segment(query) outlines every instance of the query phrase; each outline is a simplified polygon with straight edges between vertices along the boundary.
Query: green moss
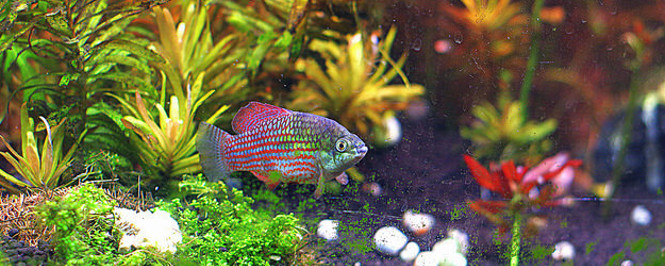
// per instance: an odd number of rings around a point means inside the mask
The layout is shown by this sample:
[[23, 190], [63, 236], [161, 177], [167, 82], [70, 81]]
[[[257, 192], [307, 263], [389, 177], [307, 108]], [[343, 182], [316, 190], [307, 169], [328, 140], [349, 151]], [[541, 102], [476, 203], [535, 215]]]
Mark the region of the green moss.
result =
[[[279, 214], [273, 217], [270, 210], [252, 209], [253, 198], [245, 197], [242, 192], [234, 189], [230, 198], [226, 193], [227, 189], [223, 182], [213, 183], [204, 181], [202, 175], [196, 177], [186, 176], [180, 186], [183, 198], [159, 202], [158, 206], [170, 213], [178, 220], [183, 237], [183, 241], [176, 254], [180, 258], [189, 258], [192, 262], [203, 265], [268, 265], [276, 263], [276, 258], [283, 262], [293, 261], [295, 253], [300, 249], [304, 230], [298, 225], [298, 219], [291, 214]], [[275, 201], [274, 197], [265, 195], [264, 199]]]
[[55, 226], [55, 234], [53, 240], [56, 254], [53, 263], [59, 265], [161, 265], [164, 259], [154, 252], [142, 250], [126, 254], [119, 253], [117, 247], [118, 231], [113, 228], [114, 222], [112, 214], [114, 203], [103, 190], [91, 184], [86, 184], [72, 190], [63, 196], [47, 201], [43, 204], [36, 207], [35, 212], [38, 218], [47, 226]]

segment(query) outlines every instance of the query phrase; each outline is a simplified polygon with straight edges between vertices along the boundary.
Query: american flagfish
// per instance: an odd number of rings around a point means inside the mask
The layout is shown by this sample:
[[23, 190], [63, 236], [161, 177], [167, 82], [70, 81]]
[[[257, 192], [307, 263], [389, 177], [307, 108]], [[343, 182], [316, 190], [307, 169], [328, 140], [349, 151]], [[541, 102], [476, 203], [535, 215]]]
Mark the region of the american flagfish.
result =
[[196, 145], [204, 173], [210, 181], [229, 180], [229, 173], [237, 171], [250, 171], [271, 190], [281, 183], [317, 184], [315, 196], [320, 198], [325, 181], [335, 179], [345, 185], [348, 181], [345, 171], [359, 162], [367, 154], [368, 148], [360, 138], [335, 121], [327, 118], [307, 113], [298, 112], [259, 102], [252, 102], [241, 108], [232, 120], [232, 128], [238, 135], [232, 135], [210, 124], [203, 122], [199, 125]]

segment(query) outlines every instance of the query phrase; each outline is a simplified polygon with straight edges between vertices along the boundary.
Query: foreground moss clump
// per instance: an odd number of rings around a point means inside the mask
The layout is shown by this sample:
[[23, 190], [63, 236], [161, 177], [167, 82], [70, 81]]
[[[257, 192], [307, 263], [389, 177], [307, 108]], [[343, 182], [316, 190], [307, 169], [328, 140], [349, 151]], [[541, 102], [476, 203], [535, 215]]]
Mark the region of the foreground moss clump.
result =
[[287, 215], [280, 214], [273, 217], [270, 211], [252, 208], [253, 199], [245, 196], [241, 191], [233, 190], [232, 195], [227, 195], [227, 187], [222, 183], [212, 183], [204, 181], [200, 174], [196, 177], [186, 177], [179, 187], [184, 194], [182, 198], [175, 199], [158, 203], [159, 208], [167, 211], [179, 222], [183, 236], [183, 244], [179, 249], [176, 255], [184, 260], [201, 265], [267, 265], [279, 263], [292, 264], [296, 259], [296, 253], [300, 248], [303, 241], [303, 232], [298, 223], [298, 219], [291, 214]]
[[55, 227], [55, 233], [52, 240], [55, 250], [55, 255], [52, 262], [58, 265], [158, 265], [165, 263], [156, 253], [145, 250], [139, 250], [126, 254], [119, 253], [117, 247], [117, 230], [114, 229], [113, 208], [115, 204], [103, 190], [91, 184], [85, 184], [60, 197], [56, 197], [35, 208], [35, 213], [40, 221], [45, 225]]

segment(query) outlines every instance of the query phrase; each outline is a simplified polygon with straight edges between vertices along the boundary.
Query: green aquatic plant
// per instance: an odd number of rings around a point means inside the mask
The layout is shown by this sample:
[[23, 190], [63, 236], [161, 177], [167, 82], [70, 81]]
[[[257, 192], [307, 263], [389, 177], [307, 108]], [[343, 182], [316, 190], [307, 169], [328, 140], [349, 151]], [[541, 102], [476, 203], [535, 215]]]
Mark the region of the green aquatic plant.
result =
[[[14, 53], [21, 54], [26, 51], [29, 58], [17, 57], [15, 61], [19, 68], [24, 70], [21, 76], [16, 76], [20, 81], [16, 89], [12, 88], [12, 96], [22, 91], [24, 100], [36, 99], [48, 102], [51, 110], [77, 103], [68, 116], [77, 126], [72, 128], [78, 135], [85, 130], [88, 108], [108, 91], [120, 92], [135, 87], [150, 87], [150, 69], [147, 62], [162, 60], [161, 58], [146, 48], [148, 42], [142, 42], [132, 34], [129, 25], [134, 18], [145, 9], [161, 2], [155, 1], [109, 1], [105, 0], [41, 1], [34, 2], [20, 1], [5, 1], [0, 16], [3, 34], [0, 38], [0, 52], [10, 55]], [[32, 70], [27, 66], [33, 61]]]
[[52, 240], [56, 254], [51, 262], [60, 265], [168, 265], [164, 256], [157, 253], [145, 250], [139, 250], [126, 254], [118, 253], [117, 246], [118, 233], [114, 226], [113, 210], [115, 203], [103, 190], [89, 183], [75, 188], [64, 194], [35, 207], [34, 212], [40, 221], [46, 226], [56, 228]]
[[528, 121], [526, 115], [521, 111], [523, 107], [519, 101], [512, 101], [506, 93], [500, 95], [497, 102], [498, 108], [488, 102], [483, 103], [473, 107], [472, 112], [476, 119], [470, 127], [462, 127], [460, 131], [461, 136], [472, 141], [475, 156], [483, 161], [514, 160], [519, 162], [532, 163], [538, 162], [551, 147], [551, 143], [547, 138], [557, 129], [557, 120], [549, 119], [542, 122]]
[[[410, 101], [423, 94], [425, 88], [416, 84], [410, 84], [404, 75], [401, 69], [405, 62], [407, 56], [402, 56], [396, 63], [388, 56], [396, 34], [396, 30], [393, 26], [382, 41], [375, 43], [378, 35], [364, 36], [359, 33], [347, 37], [347, 42], [343, 44], [317, 39], [312, 40], [308, 47], [311, 51], [316, 52], [326, 61], [322, 64], [314, 58], [303, 58], [297, 61], [297, 69], [306, 75], [300, 81], [291, 96], [292, 100], [288, 105], [291, 109], [308, 111], [335, 119], [350, 130], [366, 137], [371, 136], [372, 130], [385, 131], [384, 122], [384, 114], [392, 110], [401, 110], [406, 108]], [[389, 85], [390, 81], [399, 75], [405, 85]]]
[[159, 31], [159, 39], [151, 44], [153, 49], [166, 60], [156, 65], [169, 82], [162, 85], [172, 87], [172, 93], [180, 99], [184, 98], [188, 87], [202, 74], [202, 91], [216, 90], [212, 98], [223, 97], [236, 100], [244, 99], [247, 92], [246, 81], [240, 60], [246, 48], [244, 35], [228, 28], [222, 28], [221, 34], [213, 35], [212, 20], [215, 16], [203, 3], [196, 1], [180, 1], [180, 21], [175, 20], [169, 9], [164, 7], [156, 7], [152, 9], [154, 16], [154, 21]]
[[302, 248], [304, 231], [298, 223], [298, 219], [292, 215], [281, 214], [273, 215], [271, 212], [252, 208], [253, 199], [245, 196], [241, 191], [233, 189], [233, 196], [230, 201], [226, 186], [221, 182], [207, 182], [202, 175], [194, 176], [186, 176], [179, 186], [182, 198], [159, 202], [158, 207], [170, 213], [178, 220], [183, 237], [183, 242], [175, 256], [186, 258], [199, 265], [269, 265], [275, 263], [297, 264], [296, 260], [298, 251]]
[[[201, 90], [203, 75], [199, 75], [190, 90], [181, 98], [173, 95], [168, 104], [170, 110], [167, 114], [165, 107], [167, 102], [155, 103], [154, 108], [158, 113], [157, 117], [152, 116], [138, 90], [135, 94], [135, 104], [131, 104], [126, 100], [112, 94], [122, 105], [129, 114], [121, 119], [123, 124], [134, 132], [131, 136], [131, 140], [138, 148], [139, 156], [145, 166], [156, 171], [149, 172], [154, 179], [155, 175], [167, 177], [177, 177], [187, 173], [193, 173], [201, 170], [195, 144], [196, 125], [194, 118], [196, 112], [203, 102], [207, 100], [215, 91], [209, 91], [202, 95]], [[229, 106], [224, 105], [205, 121], [213, 124], [217, 119]]]
[[65, 134], [63, 124], [64, 120], [55, 126], [51, 127], [46, 119], [41, 117], [46, 133], [46, 137], [43, 141], [42, 150], [38, 149], [38, 145], [35, 135], [36, 130], [33, 119], [28, 116], [27, 105], [23, 104], [21, 108], [21, 135], [22, 145], [20, 154], [12, 148], [1, 134], [0, 139], [9, 150], [9, 152], [0, 152], [0, 153], [14, 168], [23, 179], [20, 179], [0, 169], [0, 185], [15, 193], [19, 191], [14, 186], [25, 188], [54, 188], [60, 185], [61, 179], [65, 171], [69, 166], [73, 155], [78, 145], [75, 142], [65, 154], [63, 144]]

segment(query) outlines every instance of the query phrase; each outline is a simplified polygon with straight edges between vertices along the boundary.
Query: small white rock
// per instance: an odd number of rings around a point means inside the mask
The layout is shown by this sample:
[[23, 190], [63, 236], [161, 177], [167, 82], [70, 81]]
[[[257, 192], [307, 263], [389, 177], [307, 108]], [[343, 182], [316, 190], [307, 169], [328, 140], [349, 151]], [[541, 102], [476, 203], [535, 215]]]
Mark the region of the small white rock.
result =
[[440, 259], [440, 261], [439, 266], [465, 266], [467, 265], [467, 261], [465, 257], [460, 253], [450, 253], [452, 254], [448, 254]]
[[430, 251], [423, 251], [425, 252], [420, 252], [416, 258], [413, 265], [416, 266], [438, 266], [440, 262], [440, 257], [438, 256], [434, 253]]
[[407, 236], [403, 233], [397, 228], [392, 226], [383, 227], [378, 229], [374, 236], [374, 241], [376, 245], [377, 250], [385, 254], [393, 256], [397, 255], [401, 249], [405, 246], [408, 240]]
[[569, 242], [567, 241], [563, 241], [556, 244], [554, 252], [552, 253], [552, 257], [554, 260], [561, 261], [569, 261], [574, 259], [575, 253], [575, 249], [573, 245]]
[[433, 215], [429, 214], [421, 213], [415, 213], [411, 210], [407, 210], [404, 214], [403, 219], [404, 224], [406, 228], [407, 228], [416, 235], [422, 235], [430, 231], [434, 225], [436, 221]]
[[629, 260], [625, 260], [619, 265], [622, 266], [632, 266], [634, 265], [633, 261]]
[[132, 247], [137, 248], [152, 246], [161, 252], [168, 252], [175, 253], [177, 249], [176, 244], [182, 242], [182, 235], [179, 229], [178, 223], [166, 212], [162, 210], [157, 210], [153, 213], [148, 211], [142, 212], [138, 212], [129, 209], [114, 207], [115, 225], [122, 233], [119, 243], [119, 250], [124, 251], [129, 251]]
[[439, 255], [444, 256], [448, 254], [457, 253], [461, 253], [462, 249], [460, 243], [456, 240], [452, 238], [445, 238], [435, 243], [432, 248], [432, 252], [433, 252]]
[[460, 230], [456, 229], [450, 229], [448, 232], [448, 237], [456, 240], [460, 246], [460, 252], [464, 255], [466, 255], [468, 251], [469, 247], [469, 239], [467, 234]]
[[401, 123], [399, 121], [394, 115], [391, 115], [383, 118], [383, 123], [386, 130], [385, 142], [388, 146], [392, 146], [397, 144], [401, 139], [402, 135]]
[[408, 262], [413, 261], [416, 257], [420, 251], [420, 249], [417, 243], [413, 242], [409, 242], [400, 253], [400, 257], [403, 261]]
[[339, 221], [335, 220], [325, 219], [319, 222], [317, 230], [317, 236], [318, 236], [325, 239], [329, 241], [337, 240], [338, 238], [338, 231]]
[[650, 224], [652, 217], [651, 212], [642, 205], [637, 205], [633, 210], [631, 213], [631, 221], [635, 224], [643, 226], [646, 226]]

